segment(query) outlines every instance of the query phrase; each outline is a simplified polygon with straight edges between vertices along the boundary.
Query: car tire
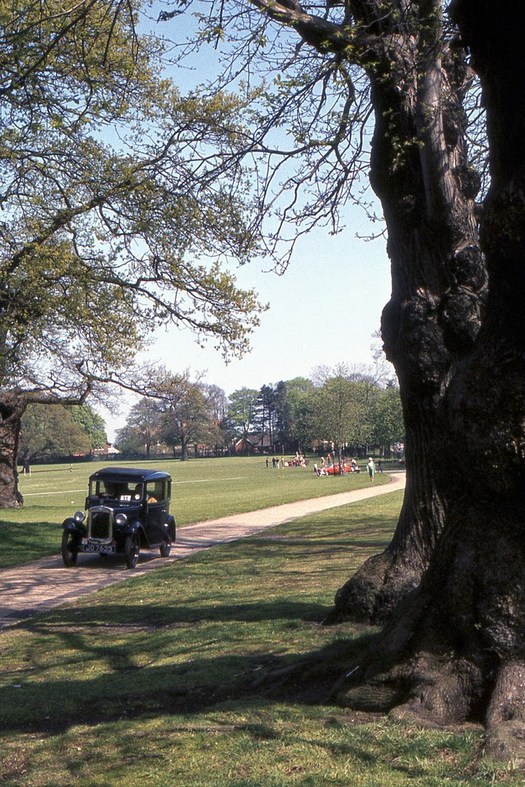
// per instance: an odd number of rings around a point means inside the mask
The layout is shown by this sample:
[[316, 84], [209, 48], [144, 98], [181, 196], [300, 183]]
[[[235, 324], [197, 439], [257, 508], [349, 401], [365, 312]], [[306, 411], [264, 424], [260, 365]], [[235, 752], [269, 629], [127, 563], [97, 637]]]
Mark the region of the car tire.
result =
[[138, 562], [139, 558], [140, 547], [138, 542], [138, 538], [136, 534], [133, 534], [126, 537], [124, 550], [126, 566], [129, 570], [135, 568]]
[[165, 558], [169, 557], [171, 550], [171, 543], [166, 542], [160, 545], [160, 553], [161, 557]]
[[64, 529], [62, 536], [62, 540], [61, 551], [64, 565], [69, 568], [73, 567], [77, 564], [78, 551], [75, 547], [73, 538], [70, 532]]

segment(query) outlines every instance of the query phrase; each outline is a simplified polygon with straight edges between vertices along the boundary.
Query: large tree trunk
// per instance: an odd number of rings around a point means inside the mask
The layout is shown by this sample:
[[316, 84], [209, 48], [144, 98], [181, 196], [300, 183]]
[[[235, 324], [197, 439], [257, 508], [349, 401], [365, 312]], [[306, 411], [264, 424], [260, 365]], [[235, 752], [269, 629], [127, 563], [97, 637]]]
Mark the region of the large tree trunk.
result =
[[520, 39], [522, 7], [516, 0], [501, 0], [498, 5], [480, 0], [456, 0], [453, 7], [467, 44], [472, 48], [474, 65], [481, 75], [488, 120], [492, 185], [483, 212], [481, 236], [489, 273], [489, 291], [484, 322], [473, 351], [458, 369], [447, 391], [441, 413], [445, 453], [454, 457], [454, 472], [440, 474], [439, 485], [448, 504], [444, 529], [420, 588], [385, 629], [357, 686], [344, 679], [338, 688], [339, 700], [352, 706], [366, 704], [373, 695], [378, 706], [396, 706], [396, 717], [429, 718], [438, 723], [456, 722], [471, 718], [487, 721], [487, 756], [525, 767], [525, 543], [523, 532], [525, 506], [525, 330], [523, 315], [525, 296], [525, 119], [522, 112], [525, 99], [525, 52]]
[[479, 247], [474, 201], [479, 180], [469, 171], [465, 140], [465, 117], [462, 105], [465, 64], [450, 47], [443, 48], [439, 2], [421, 2], [420, 13], [400, 14], [401, 24], [398, 30], [383, 31], [384, 59], [371, 76], [376, 122], [371, 161], [371, 182], [382, 203], [388, 230], [388, 250], [392, 267], [393, 293], [383, 313], [382, 330], [386, 354], [397, 370], [405, 420], [407, 484], [400, 518], [391, 545], [381, 554], [367, 561], [338, 592], [329, 622], [351, 619], [378, 623], [388, 618], [399, 603], [418, 586], [443, 526], [445, 505], [438, 484], [440, 431], [438, 413], [449, 380], [457, 364], [471, 348], [479, 329], [486, 284], [484, 263]]
[[337, 592], [334, 609], [325, 622], [332, 623], [347, 619], [363, 622], [379, 623], [387, 619], [406, 596], [419, 585], [442, 528], [444, 515], [441, 497], [437, 490], [434, 465], [435, 453], [430, 449], [436, 433], [434, 408], [425, 407], [426, 402], [413, 398], [412, 427], [407, 424], [406, 451], [407, 480], [402, 508], [393, 538], [385, 551], [367, 560], [354, 575]]
[[14, 392], [6, 392], [0, 395], [0, 508], [6, 508], [19, 507], [23, 505], [23, 498], [18, 489], [18, 473], [17, 466], [19, 439], [22, 415], [26, 407], [25, 401]]

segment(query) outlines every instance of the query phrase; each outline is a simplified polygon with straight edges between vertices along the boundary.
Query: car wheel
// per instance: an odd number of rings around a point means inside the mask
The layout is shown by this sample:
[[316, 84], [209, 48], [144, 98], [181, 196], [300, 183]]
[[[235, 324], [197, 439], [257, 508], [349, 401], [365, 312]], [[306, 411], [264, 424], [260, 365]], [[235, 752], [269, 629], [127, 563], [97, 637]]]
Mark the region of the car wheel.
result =
[[61, 551], [64, 565], [69, 568], [75, 566], [77, 562], [78, 551], [75, 547], [74, 540], [70, 532], [65, 530], [62, 535], [62, 542]]
[[135, 568], [138, 562], [140, 549], [136, 533], [126, 537], [124, 550], [126, 566], [129, 570]]
[[165, 558], [169, 557], [171, 550], [171, 543], [166, 543], [166, 542], [160, 545], [160, 555]]

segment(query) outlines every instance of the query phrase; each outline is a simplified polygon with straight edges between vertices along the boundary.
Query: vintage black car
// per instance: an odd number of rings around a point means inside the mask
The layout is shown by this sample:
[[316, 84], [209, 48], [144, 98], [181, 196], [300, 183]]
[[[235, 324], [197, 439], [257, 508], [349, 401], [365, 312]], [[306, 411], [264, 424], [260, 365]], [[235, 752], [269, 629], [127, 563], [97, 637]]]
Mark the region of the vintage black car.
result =
[[134, 568], [138, 563], [140, 548], [154, 549], [159, 547], [161, 556], [167, 557], [176, 538], [176, 527], [174, 518], [170, 513], [171, 478], [169, 474], [161, 471], [115, 467], [100, 469], [90, 477], [88, 494], [85, 505], [86, 513], [79, 511], [63, 522], [62, 555], [65, 567], [76, 566], [78, 553], [97, 553], [101, 556], [123, 554], [127, 568]]

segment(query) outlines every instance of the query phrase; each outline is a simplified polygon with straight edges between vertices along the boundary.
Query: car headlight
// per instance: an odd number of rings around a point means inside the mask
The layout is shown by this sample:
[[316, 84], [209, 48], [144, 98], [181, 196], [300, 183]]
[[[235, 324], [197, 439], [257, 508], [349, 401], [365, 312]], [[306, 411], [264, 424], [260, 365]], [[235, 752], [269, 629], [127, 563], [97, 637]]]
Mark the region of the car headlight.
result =
[[118, 526], [122, 526], [126, 524], [128, 520], [126, 514], [122, 513], [118, 513], [115, 518], [115, 522]]
[[73, 520], [77, 523], [82, 523], [85, 519], [85, 513], [82, 511], [77, 511], [74, 515]]

